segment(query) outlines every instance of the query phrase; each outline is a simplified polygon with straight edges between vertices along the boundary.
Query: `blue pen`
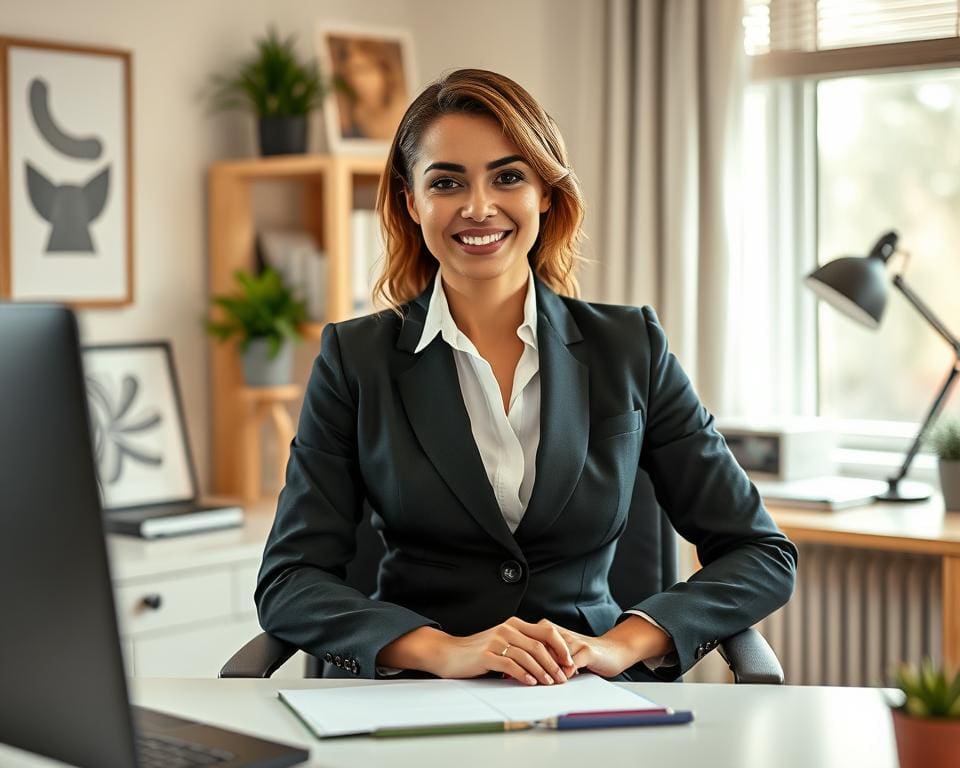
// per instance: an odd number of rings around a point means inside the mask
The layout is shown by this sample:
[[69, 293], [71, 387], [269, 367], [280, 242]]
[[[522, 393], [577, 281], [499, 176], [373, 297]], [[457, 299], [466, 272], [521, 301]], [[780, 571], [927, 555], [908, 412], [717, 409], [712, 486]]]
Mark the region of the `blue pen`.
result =
[[693, 719], [692, 711], [683, 710], [677, 711], [670, 709], [656, 709], [652, 710], [640, 710], [600, 713], [572, 713], [544, 719], [538, 722], [543, 727], [561, 730], [656, 725], [679, 724], [690, 723]]

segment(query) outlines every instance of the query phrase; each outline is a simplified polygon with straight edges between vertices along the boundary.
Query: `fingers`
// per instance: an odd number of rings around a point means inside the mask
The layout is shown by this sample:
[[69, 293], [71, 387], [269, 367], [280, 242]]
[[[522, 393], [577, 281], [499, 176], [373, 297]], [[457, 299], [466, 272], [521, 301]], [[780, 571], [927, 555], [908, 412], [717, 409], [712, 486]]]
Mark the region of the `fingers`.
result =
[[500, 672], [507, 676], [527, 685], [537, 685], [538, 681], [534, 676], [523, 667], [511, 658], [494, 653], [492, 653], [492, 658], [489, 663], [489, 669]]
[[549, 648], [557, 663], [569, 666], [571, 662], [571, 655], [569, 646], [562, 636], [559, 628], [554, 623], [542, 618], [538, 623], [533, 624], [517, 619], [512, 619], [507, 622], [512, 623], [515, 628], [527, 635], [538, 640]]
[[515, 635], [510, 639], [511, 645], [507, 652], [507, 656], [522, 666], [536, 677], [539, 682], [550, 685], [556, 682], [566, 682], [566, 677], [547, 647], [541, 642], [514, 629]]

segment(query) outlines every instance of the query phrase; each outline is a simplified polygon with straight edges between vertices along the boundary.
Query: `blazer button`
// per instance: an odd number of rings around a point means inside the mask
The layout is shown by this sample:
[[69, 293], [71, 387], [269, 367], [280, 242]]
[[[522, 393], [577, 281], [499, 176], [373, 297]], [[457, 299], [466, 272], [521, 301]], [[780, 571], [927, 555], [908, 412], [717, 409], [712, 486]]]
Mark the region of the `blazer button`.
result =
[[327, 652], [328, 653], [325, 653], [323, 658], [325, 662], [329, 663], [333, 661], [333, 656], [331, 653]]
[[342, 657], [338, 655], [334, 657], [334, 662], [337, 667], [342, 667], [343, 663]]
[[522, 577], [523, 573], [522, 566], [516, 560], [507, 560], [502, 563], [500, 567], [500, 575], [503, 581], [509, 584], [517, 583]]

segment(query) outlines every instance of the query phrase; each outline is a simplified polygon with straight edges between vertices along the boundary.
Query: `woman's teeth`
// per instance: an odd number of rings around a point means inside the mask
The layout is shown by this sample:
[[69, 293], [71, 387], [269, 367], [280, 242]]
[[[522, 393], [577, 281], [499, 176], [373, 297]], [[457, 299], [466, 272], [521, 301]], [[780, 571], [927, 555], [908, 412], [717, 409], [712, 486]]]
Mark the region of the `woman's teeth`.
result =
[[508, 232], [501, 232], [496, 234], [482, 237], [475, 237], [463, 235], [459, 236], [462, 242], [469, 245], [485, 245], [502, 239]]

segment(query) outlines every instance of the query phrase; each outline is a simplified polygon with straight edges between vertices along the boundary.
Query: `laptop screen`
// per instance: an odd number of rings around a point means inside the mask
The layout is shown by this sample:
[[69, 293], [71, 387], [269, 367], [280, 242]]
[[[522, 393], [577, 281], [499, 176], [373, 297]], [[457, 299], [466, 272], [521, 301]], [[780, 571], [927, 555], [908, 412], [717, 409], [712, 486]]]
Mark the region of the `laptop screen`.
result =
[[75, 321], [71, 311], [53, 305], [0, 304], [0, 643], [0, 741], [77, 765], [104, 768], [128, 768], [135, 765], [133, 732], [111, 586]]

